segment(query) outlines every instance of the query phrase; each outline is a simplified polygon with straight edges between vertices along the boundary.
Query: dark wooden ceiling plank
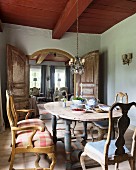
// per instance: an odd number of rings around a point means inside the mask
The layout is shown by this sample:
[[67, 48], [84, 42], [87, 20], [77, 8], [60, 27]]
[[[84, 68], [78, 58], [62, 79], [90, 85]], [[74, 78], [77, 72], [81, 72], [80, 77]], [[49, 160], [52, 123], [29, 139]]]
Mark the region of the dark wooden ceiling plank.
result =
[[[105, 32], [105, 29], [107, 28], [93, 26], [89, 28], [87, 27], [83, 27], [82, 30], [84, 33], [91, 34], [100, 34], [104, 32]], [[72, 28], [69, 28], [71, 29], [67, 31], [70, 32], [68, 31], [72, 32], [76, 32], [76, 29]], [[80, 41], [80, 36], [79, 38], [79, 43]], [[80, 42], [79, 45], [80, 47]]]
[[132, 8], [133, 9], [129, 8], [120, 8], [112, 6], [99, 5], [97, 4], [98, 5], [91, 7], [93, 6], [89, 6], [86, 10], [85, 12], [87, 13], [92, 11], [93, 10], [104, 10], [108, 12], [109, 11], [122, 12], [128, 12], [128, 13], [133, 11], [133, 13], [136, 9]]
[[26, 14], [20, 13], [21, 14], [15, 13], [10, 13], [10, 15], [7, 11], [4, 13], [5, 14], [1, 16], [2, 20], [4, 20], [6, 18], [13, 18], [15, 20], [16, 19], [25, 20], [23, 21], [28, 20], [31, 22], [31, 20], [35, 20], [35, 22], [36, 24], [36, 21], [46, 23], [44, 24], [48, 23], [52, 23], [54, 26], [55, 22], [55, 18], [53, 21], [52, 18], [53, 17], [47, 16], [49, 17], [45, 16], [46, 17], [42, 16], [42, 17], [38, 15], [32, 15], [31, 17], [30, 13], [24, 13]]
[[[4, 9], [4, 15], [1, 15], [2, 21], [5, 22], [9, 23], [18, 24], [22, 25], [42, 28], [49, 29], [53, 29], [56, 23], [56, 21], [60, 15], [60, 13], [55, 12], [50, 12], [50, 10], [48, 14], [48, 11], [36, 10], [26, 8], [24, 9], [21, 7], [17, 7], [15, 6], [12, 10], [12, 7], [5, 6]], [[26, 21], [29, 20], [28, 22]]]
[[2, 27], [2, 23], [0, 18], [0, 32], [4, 31], [3, 30]]
[[16, 5], [8, 6], [9, 5], [4, 5], [2, 10], [1, 8], [1, 11], [5, 10], [4, 11], [4, 13], [6, 13], [10, 15], [19, 15], [17, 16], [22, 15], [25, 17], [25, 16], [30, 17], [36, 16], [43, 17], [46, 19], [47, 18], [52, 19], [54, 16], [54, 18], [58, 18], [60, 16], [60, 12], [57, 12], [57, 10], [53, 11], [49, 11], [48, 8], [46, 11], [45, 9], [43, 10], [28, 8], [21, 7]]
[[[79, 22], [79, 29], [81, 25], [89, 25], [93, 23], [98, 23], [99, 26], [105, 25], [105, 23], [108, 23], [115, 24], [113, 23], [121, 21], [125, 18], [122, 16], [119, 17], [119, 15], [117, 19], [116, 16], [113, 16], [113, 19], [112, 17], [108, 18], [105, 17], [107, 16], [99, 18], [96, 16], [97, 17], [93, 16], [95, 17], [85, 18], [81, 18]], [[74, 26], [77, 24], [75, 23], [73, 26]]]
[[[95, 18], [97, 20], [103, 20], [103, 23], [105, 21], [106, 23], [106, 20], [110, 20], [117, 21], [117, 22], [125, 18], [123, 17], [125, 16], [121, 16], [117, 15], [118, 16], [112, 15], [113, 16], [107, 15], [99, 15], [95, 14], [97, 15], [93, 14], [92, 13], [91, 17], [87, 16], [89, 17], [85, 17], [80, 18], [79, 22], [79, 26], [82, 24], [86, 24], [90, 24], [90, 23], [91, 18]], [[86, 18], [86, 20], [90, 21], [86, 23], [83, 23], [85, 18]]]
[[[62, 14], [55, 27], [53, 31], [52, 37], [56, 39], [60, 39], [64, 33], [68, 30], [75, 21], [77, 17], [76, 13], [77, 11], [77, 1], [73, 0], [69, 0]], [[80, 16], [87, 7], [93, 0], [82, 0], [78, 1], [78, 16]]]
[[134, 2], [126, 0], [120, 0], [122, 1], [116, 0], [111, 0], [113, 1], [105, 0], [97, 0], [93, 1], [93, 2], [89, 7], [97, 8], [98, 7], [102, 7], [102, 6], [106, 8], [109, 8], [109, 6], [112, 10], [112, 8], [116, 8], [122, 10], [120, 9], [129, 10], [135, 10], [136, 8], [136, 1]]
[[[96, 23], [95, 23], [91, 24], [90, 22], [90, 25], [81, 25], [79, 30], [79, 33], [81, 33], [83, 32], [80, 32], [80, 28], [82, 31], [84, 31], [84, 33], [90, 33], [92, 32], [88, 30], [96, 30], [94, 29], [98, 30], [102, 31], [100, 30], [105, 30], [106, 28], [111, 26], [111, 23], [103, 24], [101, 28], [100, 26], [97, 21]], [[76, 26], [74, 26], [72, 27], [67, 31], [73, 32], [76, 32]]]
[[[119, 21], [115, 20], [110, 21], [112, 20], [107, 20], [95, 18], [90, 18], [90, 20], [83, 18], [85, 19], [82, 19], [79, 23], [79, 31], [80, 33], [80, 29], [83, 30], [81, 28], [85, 26], [87, 27], [92, 26], [92, 22], [93, 24], [93, 26], [99, 26], [100, 28], [100, 24], [103, 28], [105, 25], [113, 25], [111, 24], [116, 23]], [[71, 28], [74, 27], [76, 28], [76, 24], [74, 24], [74, 26], [73, 24]]]
[[45, 0], [39, 0], [41, 1], [33, 0], [13, 0], [15, 1], [11, 0], [4, 0], [6, 1], [0, 0], [1, 7], [3, 5], [4, 5], [12, 7], [16, 6], [19, 7], [27, 8], [31, 9], [30, 8], [34, 9], [43, 10], [53, 11], [53, 12], [57, 11], [61, 12], [64, 8], [67, 2], [67, 0], [60, 1], [56, 0], [57, 1]]
[[118, 16], [118, 15], [121, 16], [125, 16], [123, 15], [127, 16], [131, 15], [135, 12], [129, 11], [130, 12], [126, 11], [121, 12], [123, 11], [115, 11], [112, 9], [107, 10], [103, 9], [89, 9], [91, 10], [87, 12], [82, 15], [82, 17], [89, 17], [93, 15], [93, 14], [99, 16], [106, 16], [106, 15], [110, 17], [114, 15], [115, 17], [115, 15]]
[[50, 29], [53, 28], [54, 25], [53, 24], [49, 22], [45, 23], [45, 22], [40, 20], [40, 21], [35, 19], [31, 19], [31, 22], [30, 19], [25, 17], [26, 18], [19, 18], [21, 17], [16, 18], [11, 16], [6, 16], [3, 18], [3, 22], [11, 24], [15, 24], [20, 25], [33, 27], [40, 28]]

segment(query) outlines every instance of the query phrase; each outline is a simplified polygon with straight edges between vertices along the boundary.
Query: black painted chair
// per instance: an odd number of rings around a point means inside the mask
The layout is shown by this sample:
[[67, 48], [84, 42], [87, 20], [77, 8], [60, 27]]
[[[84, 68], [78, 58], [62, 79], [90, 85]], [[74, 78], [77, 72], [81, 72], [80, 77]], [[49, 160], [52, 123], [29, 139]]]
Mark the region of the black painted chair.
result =
[[[80, 159], [81, 165], [83, 170], [86, 170], [85, 163], [85, 157], [88, 156], [92, 159], [98, 162], [101, 166], [103, 170], [108, 170], [108, 165], [112, 164], [115, 165], [115, 169], [117, 170], [119, 166], [119, 162], [120, 163], [124, 161], [129, 161], [129, 162], [131, 169], [131, 170], [135, 170], [135, 158], [136, 132], [136, 128], [135, 130], [132, 139], [132, 146], [130, 151], [125, 145], [125, 140], [124, 136], [126, 131], [129, 126], [130, 122], [130, 118], [128, 116], [128, 112], [129, 110], [133, 105], [136, 106], [136, 103], [134, 102], [126, 104], [122, 103], [116, 103], [111, 106], [109, 113], [109, 122], [108, 135], [106, 140], [104, 140], [93, 142], [89, 142], [85, 145], [84, 150], [85, 151], [81, 154]], [[113, 120], [112, 115], [116, 107], [119, 107], [122, 114], [118, 120], [117, 125], [118, 131], [118, 135], [116, 139], [112, 139], [113, 125]]]

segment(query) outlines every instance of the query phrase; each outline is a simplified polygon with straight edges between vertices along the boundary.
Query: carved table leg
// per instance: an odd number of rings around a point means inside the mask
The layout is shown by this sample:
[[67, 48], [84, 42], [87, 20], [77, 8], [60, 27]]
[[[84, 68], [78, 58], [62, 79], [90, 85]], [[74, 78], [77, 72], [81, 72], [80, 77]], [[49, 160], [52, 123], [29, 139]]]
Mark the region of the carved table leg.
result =
[[82, 138], [83, 138], [82, 144], [85, 145], [86, 144], [87, 136], [87, 122], [83, 122], [84, 130]]
[[65, 139], [63, 140], [65, 140], [64, 144], [65, 144], [66, 160], [66, 170], [72, 170], [71, 154], [71, 135], [70, 126], [72, 122], [73, 121], [65, 120], [65, 127], [66, 125], [65, 134]]
[[52, 127], [53, 137], [53, 141], [55, 145], [57, 141], [56, 129], [57, 123], [57, 119], [55, 115], [52, 115]]

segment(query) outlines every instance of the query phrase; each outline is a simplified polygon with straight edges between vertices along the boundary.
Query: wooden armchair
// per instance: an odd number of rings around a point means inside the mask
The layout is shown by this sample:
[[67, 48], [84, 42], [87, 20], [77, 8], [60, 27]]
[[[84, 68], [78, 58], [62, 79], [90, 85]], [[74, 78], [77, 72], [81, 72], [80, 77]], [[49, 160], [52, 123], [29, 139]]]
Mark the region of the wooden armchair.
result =
[[[101, 140], [103, 139], [105, 134], [108, 132], [108, 128], [109, 124], [108, 120], [104, 120], [102, 121], [92, 122], [91, 131], [92, 141], [94, 141], [94, 139], [93, 135], [94, 131], [97, 131], [98, 133], [97, 140]], [[127, 103], [128, 103], [128, 97], [127, 93], [118, 92], [115, 97], [115, 99], [114, 103], [118, 102], [120, 103], [124, 103], [122, 102]], [[115, 122], [115, 127], [116, 125], [116, 120]]]
[[32, 87], [34, 88], [30, 88], [30, 95], [36, 96], [36, 97], [40, 96], [40, 89], [36, 87]]
[[[120, 163], [124, 161], [129, 161], [129, 162], [131, 169], [131, 170], [135, 170], [135, 158], [136, 132], [136, 128], [135, 130], [132, 139], [132, 145], [131, 152], [125, 145], [125, 140], [124, 136], [126, 131], [129, 126], [130, 122], [130, 118], [128, 116], [128, 112], [131, 107], [131, 106], [135, 105], [136, 107], [136, 103], [134, 102], [126, 104], [122, 103], [117, 103], [113, 104], [109, 112], [109, 126], [107, 140], [103, 140], [94, 142], [89, 142], [85, 145], [84, 150], [84, 151], [81, 155], [80, 159], [81, 165], [83, 170], [86, 170], [85, 163], [84, 159], [85, 159], [86, 156], [88, 156], [92, 159], [98, 162], [101, 166], [103, 170], [108, 170], [108, 165], [112, 164], [114, 165], [115, 163], [115, 169], [117, 170], [119, 166], [119, 162]], [[117, 139], [112, 139], [113, 123], [113, 119], [112, 117], [114, 110], [116, 107], [120, 107], [120, 110], [122, 114], [119, 119], [117, 123], [118, 132], [118, 136]]]
[[[35, 164], [36, 168], [40, 168], [43, 170], [53, 170], [55, 165], [56, 160], [54, 144], [53, 143], [52, 137], [50, 133], [47, 129], [43, 121], [38, 119], [30, 119], [24, 120], [17, 122], [17, 113], [14, 104], [13, 96], [7, 92], [6, 91], [7, 101], [7, 113], [11, 129], [12, 139], [12, 149], [10, 159], [10, 165], [9, 170], [12, 170], [13, 168], [13, 164], [15, 156], [15, 154], [26, 153], [35, 153], [38, 157], [38, 154], [42, 154], [40, 153], [47, 154], [52, 160], [52, 161], [49, 168], [41, 168], [39, 165], [39, 161], [40, 160], [36, 159]], [[33, 169], [35, 168], [31, 168], [31, 170]]]
[[67, 90], [66, 91], [64, 86], [63, 88], [60, 88], [59, 91], [57, 87], [53, 95], [53, 101], [61, 101], [61, 99], [65, 97], [68, 101], [68, 97]]

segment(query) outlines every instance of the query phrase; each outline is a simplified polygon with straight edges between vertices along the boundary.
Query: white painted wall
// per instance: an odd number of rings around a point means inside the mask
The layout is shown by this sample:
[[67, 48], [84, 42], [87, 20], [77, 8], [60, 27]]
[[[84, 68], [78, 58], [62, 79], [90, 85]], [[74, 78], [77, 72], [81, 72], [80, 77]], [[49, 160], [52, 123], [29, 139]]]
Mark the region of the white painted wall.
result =
[[[106, 57], [107, 55], [107, 102], [110, 106], [113, 103], [115, 94], [120, 91], [125, 92], [127, 93], [129, 98], [129, 102], [134, 101], [136, 101], [136, 14], [113, 27], [112, 28], [101, 35], [101, 52], [105, 54]], [[123, 65], [122, 62], [122, 54], [126, 54], [124, 53], [133, 53], [133, 57], [132, 62], [129, 66], [127, 65]], [[131, 120], [131, 125], [136, 125], [136, 113], [135, 115], [133, 110], [130, 114]]]

